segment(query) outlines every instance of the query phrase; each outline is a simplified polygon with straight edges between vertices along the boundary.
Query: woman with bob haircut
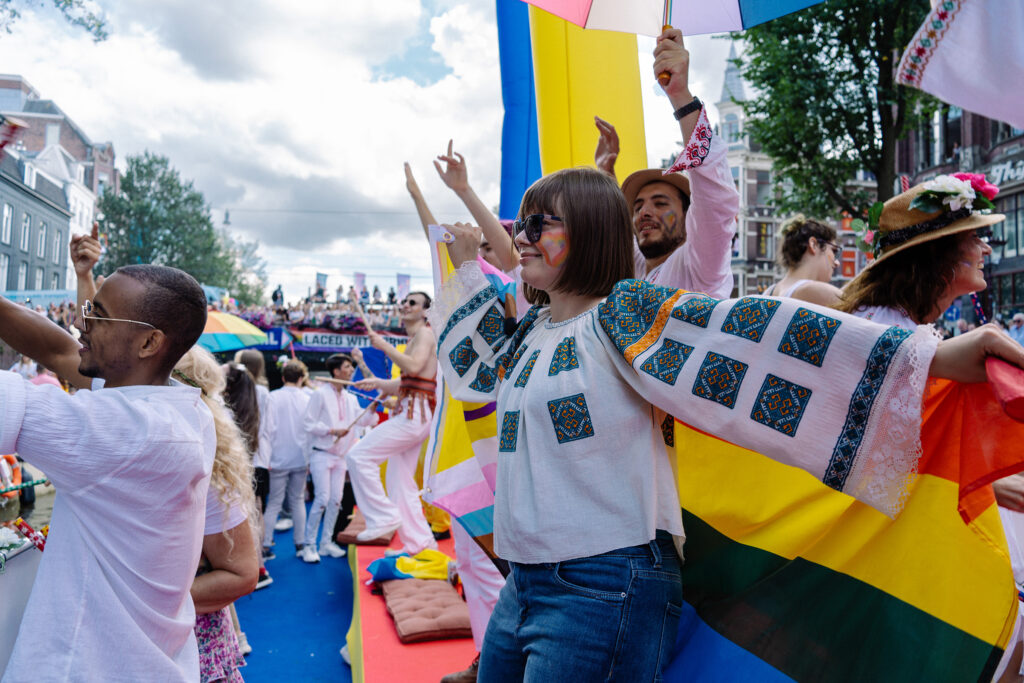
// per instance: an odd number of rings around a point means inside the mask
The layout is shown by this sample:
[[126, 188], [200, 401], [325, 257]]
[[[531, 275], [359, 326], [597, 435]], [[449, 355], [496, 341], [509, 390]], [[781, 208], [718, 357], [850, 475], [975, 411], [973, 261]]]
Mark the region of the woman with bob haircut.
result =
[[837, 255], [840, 249], [836, 243], [837, 234], [834, 228], [814, 219], [799, 214], [785, 222], [781, 228], [777, 262], [785, 271], [783, 278], [765, 291], [764, 296], [790, 297], [830, 307], [839, 301], [841, 291], [829, 283], [838, 264]]
[[[917, 464], [921, 397], [928, 374], [964, 381], [985, 381], [984, 355], [995, 354], [1024, 365], [1024, 349], [996, 330], [984, 329], [941, 343], [929, 332], [889, 328], [809, 304], [757, 296], [725, 301], [632, 279], [632, 231], [625, 199], [613, 180], [595, 169], [571, 167], [538, 180], [525, 194], [513, 229], [532, 306], [512, 334], [505, 334], [503, 302], [476, 262], [479, 240], [471, 225], [447, 225], [455, 240], [447, 248], [456, 270], [440, 290], [430, 318], [438, 333], [439, 359], [448, 389], [457, 400], [496, 404], [497, 440], [493, 534], [495, 554], [509, 561], [510, 572], [486, 631], [479, 669], [480, 681], [658, 681], [673, 649], [682, 606], [681, 566], [682, 520], [674, 470], [665, 449], [675, 416], [696, 428], [807, 471], [832, 486], [894, 516], [902, 505], [901, 477]], [[670, 34], [658, 40], [654, 70], [678, 74], [687, 65], [681, 39]]]

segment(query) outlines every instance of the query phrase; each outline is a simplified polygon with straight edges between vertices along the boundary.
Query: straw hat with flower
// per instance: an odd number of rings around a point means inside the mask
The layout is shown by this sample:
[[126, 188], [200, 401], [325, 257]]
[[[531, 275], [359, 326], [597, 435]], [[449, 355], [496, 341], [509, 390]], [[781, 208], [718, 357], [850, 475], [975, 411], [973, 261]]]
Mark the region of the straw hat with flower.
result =
[[870, 210], [868, 223], [858, 245], [874, 254], [874, 259], [868, 268], [875, 267], [889, 257], [919, 244], [957, 233], [975, 230], [1004, 221], [1005, 215], [990, 212], [995, 208], [991, 200], [998, 194], [998, 187], [987, 182], [983, 174], [958, 173], [953, 175], [942, 175], [924, 183], [915, 186], [883, 203], [876, 203]]

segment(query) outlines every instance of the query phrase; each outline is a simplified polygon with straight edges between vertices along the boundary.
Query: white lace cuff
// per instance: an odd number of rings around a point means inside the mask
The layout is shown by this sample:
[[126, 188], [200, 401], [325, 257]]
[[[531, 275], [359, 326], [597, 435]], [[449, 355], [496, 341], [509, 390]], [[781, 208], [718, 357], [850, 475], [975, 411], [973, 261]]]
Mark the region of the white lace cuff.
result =
[[440, 287], [435, 290], [435, 299], [427, 315], [430, 325], [436, 330], [442, 329], [454, 311], [462, 304], [470, 299], [472, 295], [489, 284], [476, 260], [470, 260], [465, 262], [457, 269], [449, 277]]
[[877, 395], [871, 417], [857, 461], [852, 470], [845, 492], [893, 517], [901, 511], [918, 475], [918, 465], [922, 452], [920, 436], [922, 411], [922, 400], [931, 364], [939, 339], [933, 326], [922, 325], [904, 342], [894, 358], [884, 385]]

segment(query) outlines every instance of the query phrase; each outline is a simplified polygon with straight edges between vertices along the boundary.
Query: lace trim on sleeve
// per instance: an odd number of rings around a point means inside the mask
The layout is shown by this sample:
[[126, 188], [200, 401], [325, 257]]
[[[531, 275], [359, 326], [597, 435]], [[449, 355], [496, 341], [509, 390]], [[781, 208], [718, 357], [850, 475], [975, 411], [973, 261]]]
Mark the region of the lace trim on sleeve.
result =
[[893, 517], [901, 511], [918, 476], [918, 466], [922, 453], [920, 436], [922, 400], [930, 366], [940, 338], [932, 325], [920, 325], [904, 343], [899, 353], [904, 357], [887, 378], [884, 386], [876, 400], [873, 423], [866, 432], [860, 455], [850, 478], [850, 485], [845, 492]]
[[474, 259], [463, 263], [457, 270], [453, 272], [442, 286], [435, 290], [435, 299], [428, 311], [427, 317], [430, 324], [435, 330], [440, 330], [459, 306], [467, 301], [473, 293], [489, 284], [479, 265]]

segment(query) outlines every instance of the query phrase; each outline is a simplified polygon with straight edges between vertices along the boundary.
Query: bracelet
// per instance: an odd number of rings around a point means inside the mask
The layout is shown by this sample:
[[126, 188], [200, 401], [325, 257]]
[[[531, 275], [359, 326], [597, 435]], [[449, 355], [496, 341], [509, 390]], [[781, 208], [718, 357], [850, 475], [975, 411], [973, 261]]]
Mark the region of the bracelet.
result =
[[703, 104], [699, 98], [696, 97], [689, 103], [678, 109], [673, 113], [676, 120], [680, 120], [691, 113], [699, 110], [702, 108]]

